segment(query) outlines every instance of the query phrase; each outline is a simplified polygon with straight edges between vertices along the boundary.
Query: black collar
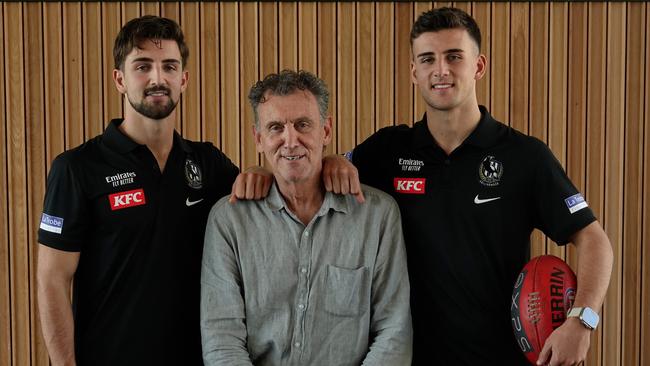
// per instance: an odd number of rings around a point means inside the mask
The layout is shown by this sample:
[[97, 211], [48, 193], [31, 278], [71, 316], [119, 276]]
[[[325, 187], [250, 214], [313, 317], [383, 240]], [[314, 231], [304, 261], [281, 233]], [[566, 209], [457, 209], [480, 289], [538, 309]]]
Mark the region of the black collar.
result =
[[[137, 143], [121, 132], [118, 127], [124, 120], [120, 118], [111, 120], [104, 132], [103, 135], [105, 142], [110, 148], [122, 154], [130, 152], [141, 146], [145, 146]], [[179, 146], [187, 153], [191, 153], [192, 150], [185, 140], [174, 130], [173, 144]]]
[[[497, 142], [504, 130], [499, 122], [493, 119], [492, 117], [484, 106], [479, 106], [481, 117], [477, 126], [461, 145], [469, 145], [476, 146], [480, 148], [487, 148], [492, 146]], [[413, 140], [415, 148], [432, 147], [439, 147], [430, 132], [427, 125], [427, 117], [425, 113], [422, 119], [414, 124], [414, 136]]]

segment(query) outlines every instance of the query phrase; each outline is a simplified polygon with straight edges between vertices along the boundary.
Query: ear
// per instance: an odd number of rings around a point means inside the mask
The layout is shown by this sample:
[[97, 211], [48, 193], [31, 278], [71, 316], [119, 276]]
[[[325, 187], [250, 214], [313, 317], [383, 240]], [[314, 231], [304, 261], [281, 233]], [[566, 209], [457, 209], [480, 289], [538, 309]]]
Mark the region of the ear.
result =
[[258, 153], [264, 153], [261, 141], [261, 134], [257, 129], [255, 123], [252, 126], [252, 131], [254, 140], [256, 145], [256, 149]]
[[126, 92], [126, 86], [124, 82], [124, 74], [121, 70], [117, 69], [113, 69], [112, 75], [116, 88], [121, 94], [125, 94]]
[[181, 92], [182, 94], [185, 90], [187, 86], [189, 79], [189, 72], [186, 70], [185, 69], [182, 73], [181, 86]]
[[412, 59], [410, 63], [411, 73], [411, 78], [414, 85], [417, 85], [417, 79], [416, 66], [414, 61]]
[[323, 127], [325, 135], [324, 136], [323, 147], [328, 146], [332, 139], [332, 120], [331, 116], [328, 116], [324, 122]]
[[474, 79], [478, 81], [479, 80], [483, 77], [487, 70], [487, 59], [485, 55], [484, 54], [480, 54], [477, 59], [476, 62], [476, 68], [477, 68]]

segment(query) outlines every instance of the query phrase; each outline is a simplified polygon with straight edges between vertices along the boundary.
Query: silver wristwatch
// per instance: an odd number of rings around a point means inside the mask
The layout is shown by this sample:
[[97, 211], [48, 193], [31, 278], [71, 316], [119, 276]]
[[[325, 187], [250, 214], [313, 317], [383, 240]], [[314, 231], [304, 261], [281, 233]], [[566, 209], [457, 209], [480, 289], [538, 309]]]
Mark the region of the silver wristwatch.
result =
[[581, 322], [584, 326], [591, 330], [595, 329], [599, 322], [599, 315], [589, 307], [573, 307], [567, 314], [567, 318], [573, 317], [577, 317]]

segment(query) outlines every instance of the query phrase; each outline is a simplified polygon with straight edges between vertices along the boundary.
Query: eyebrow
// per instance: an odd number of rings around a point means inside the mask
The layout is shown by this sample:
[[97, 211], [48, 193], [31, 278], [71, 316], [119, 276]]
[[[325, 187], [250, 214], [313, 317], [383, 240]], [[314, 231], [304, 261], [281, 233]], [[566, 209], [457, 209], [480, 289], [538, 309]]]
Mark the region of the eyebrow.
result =
[[[131, 61], [132, 63], [139, 62], [154, 62], [154, 60], [150, 58], [146, 57], [138, 57], [140, 58], [136, 58]], [[176, 59], [165, 59], [161, 62], [166, 63], [175, 63], [180, 64], [180, 61]]]
[[[461, 49], [448, 49], [443, 52], [443, 54], [456, 53], [464, 53], [465, 51]], [[418, 54], [416, 57], [418, 58], [428, 56], [433, 56], [434, 54], [434, 52], [425, 52]]]

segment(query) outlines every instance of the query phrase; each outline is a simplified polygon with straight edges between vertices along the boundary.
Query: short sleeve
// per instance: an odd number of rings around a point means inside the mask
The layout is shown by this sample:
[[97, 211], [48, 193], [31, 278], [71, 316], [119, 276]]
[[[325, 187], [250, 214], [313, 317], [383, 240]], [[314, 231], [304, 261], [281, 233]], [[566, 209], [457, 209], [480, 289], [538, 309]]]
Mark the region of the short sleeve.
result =
[[558, 161], [547, 146], [538, 140], [539, 147], [536, 162], [537, 166], [534, 176], [534, 189], [533, 193], [537, 209], [536, 216], [537, 222], [536, 226], [558, 244], [565, 244], [569, 242], [572, 235], [597, 219], [593, 213], [584, 197], [573, 184]]
[[359, 145], [355, 147], [351, 154], [351, 160], [359, 172], [359, 176], [361, 183], [369, 185], [382, 190], [382, 173], [384, 173], [381, 166], [383, 162], [387, 161], [386, 158], [389, 148], [389, 132], [396, 127], [386, 127], [381, 129], [369, 137]]
[[81, 250], [87, 236], [89, 212], [88, 205], [88, 200], [82, 188], [80, 177], [71, 161], [69, 152], [60, 155], [53, 161], [48, 178], [42, 214], [38, 232], [38, 241], [47, 246], [60, 250], [77, 252]]

